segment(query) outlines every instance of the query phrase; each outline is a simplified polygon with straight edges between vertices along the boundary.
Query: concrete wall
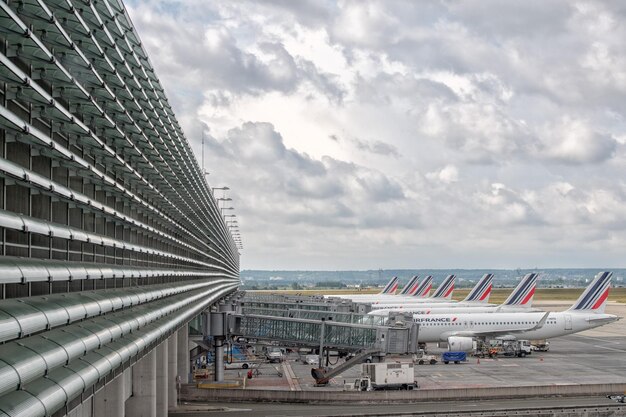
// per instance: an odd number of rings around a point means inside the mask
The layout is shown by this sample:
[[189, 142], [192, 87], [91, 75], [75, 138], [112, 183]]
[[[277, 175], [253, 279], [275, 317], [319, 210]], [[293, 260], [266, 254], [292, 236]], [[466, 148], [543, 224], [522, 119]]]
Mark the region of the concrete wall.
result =
[[93, 398], [90, 398], [80, 404], [69, 413], [68, 412], [67, 417], [92, 417], [93, 415], [92, 411], [93, 407]]
[[491, 399], [560, 396], [582, 396], [605, 395], [626, 392], [626, 384], [583, 384], [507, 387], [472, 388], [452, 389], [419, 389], [411, 391], [384, 391], [362, 392], [340, 391], [286, 391], [264, 390], [220, 389], [199, 389], [190, 383], [182, 386], [181, 395], [181, 401], [230, 401], [234, 402], [251, 401], [307, 403], [322, 402], [394, 403], [392, 402], [451, 400]]

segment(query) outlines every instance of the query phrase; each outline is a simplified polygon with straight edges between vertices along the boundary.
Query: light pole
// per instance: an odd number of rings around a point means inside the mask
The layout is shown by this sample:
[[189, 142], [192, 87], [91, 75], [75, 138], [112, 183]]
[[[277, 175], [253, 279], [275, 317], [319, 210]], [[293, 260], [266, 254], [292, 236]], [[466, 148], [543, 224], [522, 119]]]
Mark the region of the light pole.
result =
[[224, 195], [225, 195], [225, 191], [227, 191], [231, 189], [227, 186], [223, 186], [221, 187], [211, 187], [211, 191], [214, 196], [215, 189], [216, 190], [220, 190], [224, 191]]

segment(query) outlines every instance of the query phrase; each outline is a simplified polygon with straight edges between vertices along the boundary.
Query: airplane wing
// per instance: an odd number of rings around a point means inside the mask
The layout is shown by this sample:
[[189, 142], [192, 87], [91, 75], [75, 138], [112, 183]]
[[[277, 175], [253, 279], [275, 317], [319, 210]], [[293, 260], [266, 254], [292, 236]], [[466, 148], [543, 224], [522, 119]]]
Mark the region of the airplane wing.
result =
[[524, 332], [537, 330], [543, 327], [549, 315], [549, 312], [546, 312], [541, 319], [537, 324], [531, 327], [525, 328], [482, 330], [466, 330], [455, 332], [449, 332], [445, 333], [445, 338], [452, 336], [477, 337], [481, 338], [492, 337], [500, 337], [508, 335], [513, 335]]

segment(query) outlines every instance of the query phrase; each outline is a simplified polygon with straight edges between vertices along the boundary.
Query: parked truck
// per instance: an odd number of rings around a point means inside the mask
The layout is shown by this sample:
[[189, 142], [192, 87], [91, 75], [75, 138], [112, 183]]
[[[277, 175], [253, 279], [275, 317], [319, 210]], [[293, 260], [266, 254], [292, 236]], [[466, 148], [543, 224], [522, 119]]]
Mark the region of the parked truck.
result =
[[541, 339], [537, 340], [530, 340], [531, 350], [535, 351], [546, 352], [549, 350], [549, 343], [550, 342], [545, 339]]
[[533, 349], [532, 349], [530, 340], [506, 340], [497, 339], [478, 344], [474, 353], [475, 356], [480, 357], [488, 357], [492, 358], [500, 355], [505, 356], [511, 356], [524, 357], [531, 354]]
[[511, 356], [524, 357], [532, 353], [531, 345], [529, 340], [504, 340], [502, 345], [503, 351], [504, 356]]
[[346, 384], [348, 389], [360, 391], [387, 390], [411, 390], [417, 388], [418, 386], [414, 378], [414, 363], [399, 363], [370, 363], [362, 364], [362, 370], [361, 377], [356, 379], [353, 384]]

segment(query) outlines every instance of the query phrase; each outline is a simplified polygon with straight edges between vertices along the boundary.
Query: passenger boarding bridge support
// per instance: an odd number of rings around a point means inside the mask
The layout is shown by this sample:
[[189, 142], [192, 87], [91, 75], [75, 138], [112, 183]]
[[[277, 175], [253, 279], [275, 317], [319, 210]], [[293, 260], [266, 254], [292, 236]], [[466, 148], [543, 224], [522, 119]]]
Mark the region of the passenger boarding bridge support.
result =
[[240, 311], [235, 295], [234, 299], [223, 300], [211, 309], [214, 311], [204, 312], [201, 317], [202, 334], [204, 338], [211, 338], [214, 351], [214, 382], [224, 382], [224, 349], [227, 337], [231, 334], [229, 327], [230, 321], [230, 315]]
[[[167, 417], [169, 409], [177, 408], [177, 398], [178, 384], [182, 382], [188, 382], [189, 368], [188, 334], [187, 325], [183, 327], [118, 375], [96, 392], [92, 399], [93, 403], [93, 417], [127, 416], [138, 417]], [[84, 413], [79, 409], [72, 415], [81, 416], [89, 416], [92, 409], [89, 403], [85, 402], [82, 407], [86, 407]]]

